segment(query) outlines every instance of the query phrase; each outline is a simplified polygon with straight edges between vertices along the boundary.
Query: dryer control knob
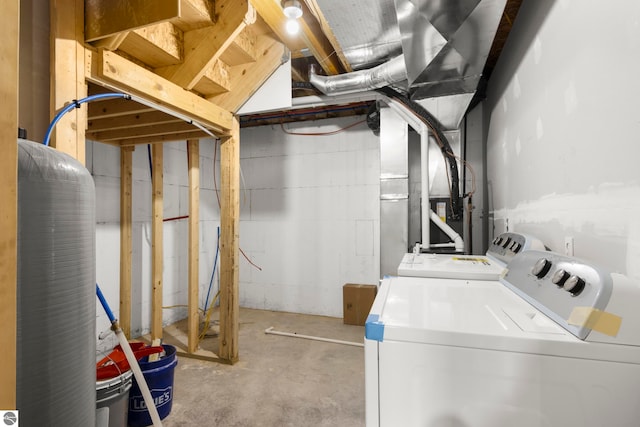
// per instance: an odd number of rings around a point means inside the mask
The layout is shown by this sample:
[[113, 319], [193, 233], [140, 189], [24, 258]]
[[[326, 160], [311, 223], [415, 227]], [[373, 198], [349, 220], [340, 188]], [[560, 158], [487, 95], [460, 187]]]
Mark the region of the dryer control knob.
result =
[[585, 280], [576, 275], [573, 275], [568, 278], [564, 284], [564, 289], [574, 295], [577, 295], [582, 292], [585, 286]]
[[502, 244], [503, 249], [504, 248], [507, 248], [511, 242], [513, 240], [509, 237], [507, 238], [506, 238]]
[[532, 274], [539, 278], [543, 278], [549, 271], [551, 267], [552, 263], [548, 259], [544, 258], [540, 258], [534, 265], [531, 271]]
[[515, 253], [518, 253], [522, 247], [521, 244], [515, 241], [514, 241], [509, 249]]
[[557, 286], [562, 287], [570, 276], [568, 272], [563, 269], [558, 269], [554, 274], [551, 279], [552, 283], [556, 284]]
[[498, 237], [495, 237], [492, 242], [495, 245], [497, 245], [501, 243], [502, 239], [499, 235]]

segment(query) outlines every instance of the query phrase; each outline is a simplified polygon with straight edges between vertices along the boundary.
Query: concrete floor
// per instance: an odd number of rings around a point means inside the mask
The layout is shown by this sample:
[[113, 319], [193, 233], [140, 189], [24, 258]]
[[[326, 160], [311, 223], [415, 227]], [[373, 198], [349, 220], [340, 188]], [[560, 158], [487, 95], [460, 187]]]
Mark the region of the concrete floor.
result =
[[[342, 426], [364, 426], [365, 411], [364, 398], [364, 349], [359, 347], [265, 334], [265, 329], [273, 326], [275, 330], [363, 343], [364, 327], [342, 324], [343, 319], [246, 309], [241, 309], [239, 339], [240, 361], [232, 366], [180, 357], [175, 371], [172, 413], [163, 422], [164, 427], [189, 426]], [[206, 338], [203, 347], [207, 346], [206, 340], [217, 341], [217, 338]]]

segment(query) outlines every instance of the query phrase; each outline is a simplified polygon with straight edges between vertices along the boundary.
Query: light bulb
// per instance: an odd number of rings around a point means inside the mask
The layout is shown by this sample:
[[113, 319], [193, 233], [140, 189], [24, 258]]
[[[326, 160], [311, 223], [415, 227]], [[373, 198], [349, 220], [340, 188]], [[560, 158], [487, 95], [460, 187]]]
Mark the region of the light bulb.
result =
[[300, 26], [297, 20], [295, 19], [288, 19], [286, 23], [286, 29], [287, 33], [291, 35], [295, 35], [299, 33]]

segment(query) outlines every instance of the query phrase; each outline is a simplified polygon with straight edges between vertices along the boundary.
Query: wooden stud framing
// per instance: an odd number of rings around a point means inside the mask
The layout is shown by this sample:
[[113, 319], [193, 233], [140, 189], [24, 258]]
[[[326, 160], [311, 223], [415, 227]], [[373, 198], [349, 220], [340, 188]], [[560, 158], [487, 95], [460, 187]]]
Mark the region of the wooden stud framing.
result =
[[199, 299], [198, 295], [199, 285], [199, 204], [200, 198], [199, 193], [200, 189], [199, 148], [199, 140], [195, 139], [187, 140], [188, 161], [189, 191], [189, 208], [188, 231], [189, 238], [188, 261], [188, 350], [191, 354], [196, 351], [198, 346], [198, 328], [199, 322], [198, 309]]
[[[83, 35], [84, 25], [84, 0], [56, 0], [50, 2], [52, 44], [51, 53], [51, 109], [52, 115], [74, 99], [80, 99], [87, 96], [87, 88], [85, 78]], [[51, 144], [55, 148], [72, 156], [83, 164], [85, 163], [85, 136], [84, 132], [87, 115], [86, 108], [76, 108], [64, 116], [53, 129]]]
[[221, 188], [220, 192], [221, 214], [220, 263], [220, 319], [219, 354], [220, 358], [230, 363], [234, 363], [238, 360], [239, 312], [239, 170], [240, 163], [239, 154], [239, 120], [234, 116], [234, 125], [230, 136], [221, 139]]
[[120, 311], [119, 322], [122, 330], [127, 338], [131, 338], [131, 290], [132, 268], [132, 154], [135, 147], [123, 147], [120, 149], [121, 155], [120, 218]]
[[0, 37], [3, 41], [0, 45], [0, 68], [2, 75], [0, 82], [0, 101], [3, 106], [3, 112], [0, 116], [0, 183], [0, 199], [2, 203], [0, 210], [0, 323], [2, 327], [0, 338], [0, 405], [1, 409], [16, 409], [16, 349], [17, 327], [17, 151], [16, 137], [18, 124], [18, 58], [19, 36], [19, 0], [3, 1], [3, 24], [0, 30]]
[[163, 272], [163, 144], [155, 144], [152, 148], [152, 309], [151, 336], [152, 340], [162, 338]]

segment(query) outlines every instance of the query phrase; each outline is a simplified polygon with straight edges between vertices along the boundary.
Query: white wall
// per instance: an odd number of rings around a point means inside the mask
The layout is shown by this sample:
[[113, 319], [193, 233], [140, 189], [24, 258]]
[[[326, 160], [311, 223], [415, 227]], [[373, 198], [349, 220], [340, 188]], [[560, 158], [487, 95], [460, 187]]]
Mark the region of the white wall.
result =
[[[240, 247], [263, 271], [256, 270], [241, 258], [240, 283], [240, 305], [247, 307], [342, 317], [342, 286], [346, 283], [377, 283], [379, 271], [379, 141], [364, 123], [348, 131], [331, 136], [312, 137], [287, 135], [277, 125], [241, 129], [241, 162], [246, 190], [241, 193]], [[284, 125], [286, 129], [298, 132], [327, 132], [346, 126], [363, 117], [344, 118]]]
[[640, 197], [638, 160], [640, 153], [640, 121], [638, 117], [640, 92], [640, 2], [631, 1], [617, 2], [615, 7], [594, 1], [561, 1], [542, 0], [523, 3], [500, 60], [490, 80], [486, 110], [489, 126], [487, 144], [487, 170], [490, 212], [494, 217], [494, 235], [507, 229], [537, 234], [552, 250], [563, 251], [566, 235], [575, 238], [575, 255], [631, 276], [640, 277]]

